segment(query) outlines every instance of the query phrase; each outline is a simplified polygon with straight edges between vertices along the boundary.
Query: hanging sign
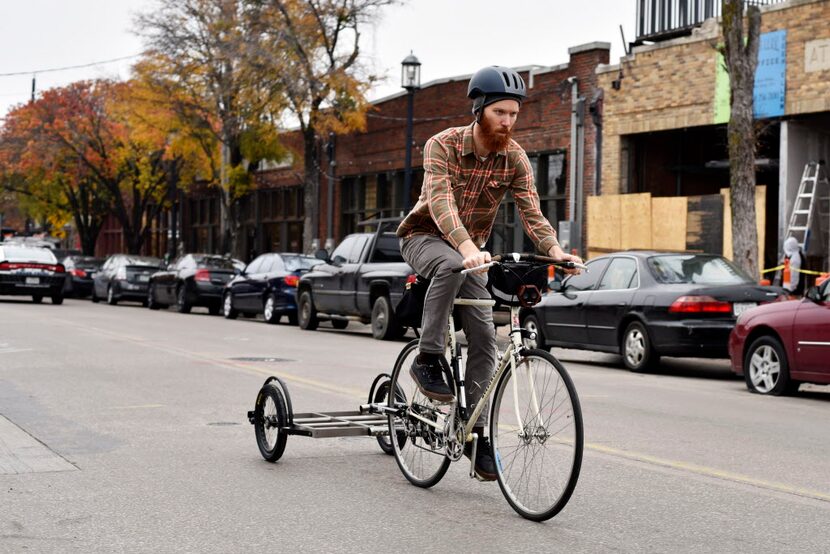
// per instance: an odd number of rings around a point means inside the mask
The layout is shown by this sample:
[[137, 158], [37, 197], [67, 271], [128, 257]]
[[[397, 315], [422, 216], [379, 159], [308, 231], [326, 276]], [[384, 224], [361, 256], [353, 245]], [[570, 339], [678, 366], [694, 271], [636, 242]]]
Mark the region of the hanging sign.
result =
[[780, 30], [761, 34], [759, 43], [758, 62], [756, 72], [753, 99], [754, 103], [754, 114], [756, 119], [784, 116], [785, 110], [787, 57], [786, 52], [787, 30]]

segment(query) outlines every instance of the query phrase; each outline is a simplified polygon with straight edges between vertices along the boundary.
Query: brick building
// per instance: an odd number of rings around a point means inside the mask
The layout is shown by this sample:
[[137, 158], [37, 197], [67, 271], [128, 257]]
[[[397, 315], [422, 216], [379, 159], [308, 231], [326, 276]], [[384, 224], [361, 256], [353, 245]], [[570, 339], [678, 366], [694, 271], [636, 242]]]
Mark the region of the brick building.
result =
[[[596, 128], [589, 114], [590, 103], [597, 98], [597, 67], [609, 61], [610, 44], [594, 42], [569, 49], [569, 63], [545, 67], [535, 66], [518, 68], [528, 86], [528, 97], [523, 105], [514, 137], [527, 151], [533, 165], [543, 210], [554, 226], [571, 217], [571, 205], [580, 206], [570, 195], [572, 177], [581, 181], [586, 194], [594, 194], [596, 166]], [[404, 91], [374, 102], [368, 115], [366, 132], [334, 137], [334, 174], [331, 180], [327, 176], [329, 161], [326, 141], [321, 140], [320, 188], [318, 197], [317, 238], [322, 246], [328, 237], [336, 243], [345, 235], [356, 230], [358, 222], [365, 219], [401, 215], [403, 208], [407, 95]], [[243, 227], [240, 256], [248, 259], [262, 251], [300, 251], [303, 243], [302, 152], [297, 136], [287, 135], [286, 144], [294, 146], [292, 163], [258, 172], [256, 190], [242, 200]], [[410, 206], [418, 197], [422, 180], [422, 150], [427, 138], [448, 127], [472, 123], [471, 102], [465, 97], [469, 74], [435, 81], [425, 84], [415, 93], [412, 160], [413, 176]], [[182, 250], [216, 252], [220, 249], [219, 200], [215, 189], [196, 187], [179, 200], [181, 211], [180, 237]], [[494, 251], [530, 250], [533, 246], [526, 242], [512, 197], [506, 195], [489, 246]], [[584, 125], [576, 138], [583, 147], [574, 160], [580, 167], [571, 167], [572, 96], [574, 91], [585, 102], [580, 108]], [[166, 250], [167, 218], [161, 218], [146, 246], [147, 253], [160, 254]], [[109, 253], [118, 242], [109, 229], [98, 253]], [[333, 186], [333, 206], [328, 205], [328, 186]], [[327, 227], [330, 211], [333, 225]]]
[[[669, 22], [664, 33], [649, 37], [655, 42], [639, 44], [618, 64], [598, 68], [598, 86], [604, 90], [604, 144], [602, 152], [602, 194], [619, 194], [647, 192], [656, 197], [714, 195], [729, 187], [728, 156], [726, 138], [729, 104], [728, 76], [722, 68], [717, 46], [722, 43], [719, 20], [711, 17], [679, 38]], [[766, 186], [765, 211], [765, 267], [777, 261], [806, 162], [830, 158], [830, 25], [830, 0], [790, 0], [781, 2], [769, 1], [762, 8], [761, 39], [755, 93], [756, 117], [762, 130], [757, 149], [757, 183]], [[826, 267], [829, 243], [826, 226], [821, 234], [816, 227], [809, 253]], [[670, 1], [640, 0], [640, 7], [653, 22], [661, 17], [660, 9], [670, 9]], [[642, 36], [643, 12], [640, 13], [638, 34]]]

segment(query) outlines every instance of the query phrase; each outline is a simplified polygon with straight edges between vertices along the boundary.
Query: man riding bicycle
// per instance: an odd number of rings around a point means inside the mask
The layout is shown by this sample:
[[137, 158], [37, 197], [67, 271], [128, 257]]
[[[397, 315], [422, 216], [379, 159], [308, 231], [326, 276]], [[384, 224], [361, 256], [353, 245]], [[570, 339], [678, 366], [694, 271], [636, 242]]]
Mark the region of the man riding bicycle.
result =
[[[494, 66], [478, 70], [469, 82], [468, 97], [473, 100], [472, 112], [476, 119], [469, 126], [450, 128], [430, 138], [425, 145], [423, 187], [417, 203], [398, 228], [403, 258], [416, 272], [431, 280], [424, 303], [419, 351], [410, 371], [421, 392], [433, 401], [450, 402], [454, 399], [452, 390], [444, 378], [446, 328], [454, 297], [487, 298], [486, 275], [479, 273], [465, 276], [451, 271], [456, 267], [475, 268], [491, 261], [490, 253], [481, 249], [489, 238], [500, 202], [509, 189], [519, 209], [524, 229], [539, 251], [556, 260], [582, 263], [580, 257], [564, 253], [557, 240], [555, 231], [542, 213], [531, 167], [526, 152], [510, 137], [527, 91], [522, 77], [510, 68]], [[468, 344], [468, 362], [465, 376], [468, 406], [475, 406], [494, 371], [496, 346], [491, 307], [461, 306], [462, 324]], [[483, 480], [496, 480], [496, 469], [489, 442], [484, 436], [488, 411], [483, 409], [474, 429], [480, 438], [475, 461], [476, 475]], [[471, 455], [469, 442], [464, 453]]]

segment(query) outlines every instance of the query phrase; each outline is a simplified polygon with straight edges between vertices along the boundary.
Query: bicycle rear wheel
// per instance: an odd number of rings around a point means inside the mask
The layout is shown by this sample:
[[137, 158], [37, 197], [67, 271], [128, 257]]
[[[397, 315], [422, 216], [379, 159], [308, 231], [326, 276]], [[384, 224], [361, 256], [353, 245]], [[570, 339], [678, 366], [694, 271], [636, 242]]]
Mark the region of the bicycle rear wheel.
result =
[[562, 364], [546, 351], [534, 349], [525, 351], [514, 371], [505, 372], [497, 386], [491, 412], [490, 429], [499, 485], [506, 499], [519, 514], [530, 520], [543, 521], [555, 516], [568, 502], [576, 485], [580, 471], [583, 451], [583, 425], [580, 405], [573, 382]]
[[[420, 392], [409, 372], [412, 363], [418, 352], [418, 339], [407, 344], [399, 355], [391, 375], [390, 390], [396, 391], [396, 395], [388, 395], [389, 407], [399, 407], [400, 415], [388, 414], [391, 442], [396, 461], [402, 473], [412, 484], [424, 488], [432, 487], [442, 479], [450, 464], [450, 459], [446, 457], [443, 439], [434, 429], [415, 416], [431, 421], [435, 421], [442, 416], [435, 405]], [[443, 406], [444, 411], [450, 408]]]

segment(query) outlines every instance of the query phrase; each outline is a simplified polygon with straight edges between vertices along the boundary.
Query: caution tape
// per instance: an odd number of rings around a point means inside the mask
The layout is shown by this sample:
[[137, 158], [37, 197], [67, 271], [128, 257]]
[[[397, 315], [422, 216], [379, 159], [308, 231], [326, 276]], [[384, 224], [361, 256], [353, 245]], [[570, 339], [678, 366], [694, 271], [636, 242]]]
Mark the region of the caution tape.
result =
[[[810, 270], [796, 269], [791, 267], [790, 270], [794, 272], [804, 273], [804, 274], [820, 276], [828, 275], [827, 272], [814, 271]], [[785, 266], [781, 265], [779, 266], [763, 270], [760, 272], [763, 274], [776, 271], [783, 270]]]

